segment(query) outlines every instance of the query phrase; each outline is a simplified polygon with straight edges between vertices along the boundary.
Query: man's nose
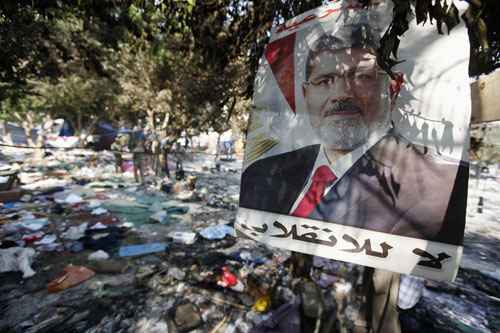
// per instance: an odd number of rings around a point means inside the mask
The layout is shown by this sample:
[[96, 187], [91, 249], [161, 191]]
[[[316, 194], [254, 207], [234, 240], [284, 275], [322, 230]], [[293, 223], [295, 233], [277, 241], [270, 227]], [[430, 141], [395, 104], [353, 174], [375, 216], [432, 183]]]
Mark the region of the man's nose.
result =
[[352, 81], [348, 75], [342, 75], [337, 81], [336, 90], [337, 94], [339, 94], [345, 96], [352, 97], [353, 95], [353, 85]]

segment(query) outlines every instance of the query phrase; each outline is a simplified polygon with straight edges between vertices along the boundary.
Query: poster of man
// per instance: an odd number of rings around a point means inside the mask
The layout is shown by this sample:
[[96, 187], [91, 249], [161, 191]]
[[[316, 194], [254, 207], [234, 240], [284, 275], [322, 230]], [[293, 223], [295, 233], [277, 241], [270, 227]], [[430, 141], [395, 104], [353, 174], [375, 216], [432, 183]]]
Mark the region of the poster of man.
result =
[[456, 274], [461, 254], [465, 221], [468, 173], [468, 163], [413, 139], [398, 128], [393, 114], [398, 105], [398, 98], [406, 73], [396, 73], [391, 77], [377, 65], [376, 51], [380, 45], [380, 38], [387, 27], [388, 5], [384, 4], [367, 9], [352, 5], [353, 1], [339, 1], [306, 13], [276, 28], [265, 51], [257, 79], [241, 184], [240, 203], [236, 225], [237, 229], [249, 237], [282, 248], [399, 272], [443, 280], [452, 280]]

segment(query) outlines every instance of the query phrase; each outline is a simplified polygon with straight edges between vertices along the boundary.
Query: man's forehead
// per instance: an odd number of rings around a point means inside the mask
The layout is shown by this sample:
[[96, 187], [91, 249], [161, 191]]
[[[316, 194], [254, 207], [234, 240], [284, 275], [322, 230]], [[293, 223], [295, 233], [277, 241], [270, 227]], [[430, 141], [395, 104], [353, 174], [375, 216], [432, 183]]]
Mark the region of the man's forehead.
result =
[[359, 62], [372, 62], [376, 61], [376, 55], [372, 53], [366, 49], [356, 49], [346, 48], [348, 49], [323, 50], [315, 54], [314, 59], [314, 63], [322, 59], [328, 58], [337, 61], [349, 61], [358, 63]]
[[325, 69], [331, 68], [331, 66], [350, 67], [369, 69], [377, 67], [376, 56], [367, 50], [365, 49], [342, 49], [340, 50], [325, 50], [316, 54], [312, 60], [312, 71], [321, 71]]

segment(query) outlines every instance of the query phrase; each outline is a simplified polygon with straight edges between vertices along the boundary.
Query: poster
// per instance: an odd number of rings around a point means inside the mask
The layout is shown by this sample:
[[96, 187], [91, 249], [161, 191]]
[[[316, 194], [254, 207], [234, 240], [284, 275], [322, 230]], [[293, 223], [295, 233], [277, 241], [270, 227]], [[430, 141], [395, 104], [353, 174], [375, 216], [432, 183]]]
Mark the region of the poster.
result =
[[[391, 2], [381, 2], [375, 7], [362, 8], [353, 1], [334, 1], [325, 6], [307, 12], [273, 29], [270, 41], [261, 60], [256, 82], [245, 153], [236, 228], [248, 237], [275, 247], [438, 280], [454, 280], [461, 257], [466, 211], [468, 164], [465, 157], [470, 106], [457, 103], [456, 91], [463, 88], [446, 75], [463, 75], [456, 69], [425, 55], [423, 45], [401, 47], [408, 61], [397, 69], [398, 73], [393, 79], [378, 67], [375, 52], [391, 18]], [[412, 38], [410, 31], [408, 41], [418, 41], [419, 35]], [[467, 63], [458, 58], [459, 69]], [[465, 68], [463, 81], [467, 84]], [[439, 88], [440, 95], [432, 94]]]

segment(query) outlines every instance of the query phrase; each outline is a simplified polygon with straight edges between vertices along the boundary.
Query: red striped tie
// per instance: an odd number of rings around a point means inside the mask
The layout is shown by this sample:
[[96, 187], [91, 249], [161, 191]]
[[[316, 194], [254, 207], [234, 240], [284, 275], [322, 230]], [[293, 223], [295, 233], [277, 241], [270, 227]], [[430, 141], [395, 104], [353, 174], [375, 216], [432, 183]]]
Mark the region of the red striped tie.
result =
[[320, 202], [323, 196], [325, 190], [327, 186], [331, 185], [337, 178], [328, 166], [323, 165], [317, 168], [312, 178], [311, 186], [295, 210], [292, 214], [294, 216], [301, 217], [305, 217], [309, 216], [314, 209]]

